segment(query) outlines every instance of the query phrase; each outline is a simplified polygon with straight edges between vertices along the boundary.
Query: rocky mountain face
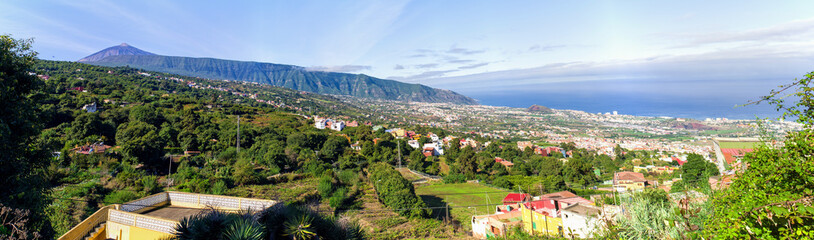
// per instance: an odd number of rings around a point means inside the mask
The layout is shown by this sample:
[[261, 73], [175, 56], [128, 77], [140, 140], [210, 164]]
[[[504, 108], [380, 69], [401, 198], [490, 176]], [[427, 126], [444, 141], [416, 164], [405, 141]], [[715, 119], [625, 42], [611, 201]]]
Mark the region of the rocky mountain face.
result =
[[408, 101], [429, 102], [444, 102], [462, 104], [477, 104], [476, 100], [449, 90], [438, 89], [418, 84], [410, 84], [391, 80], [375, 78], [367, 75], [317, 71], [311, 71], [303, 67], [291, 65], [206, 58], [198, 58], [156, 55], [125, 44], [119, 46], [108, 48], [78, 61], [85, 63], [103, 66], [128, 66], [147, 70], [214, 79], [245, 81], [261, 83], [298, 90], [324, 94], [348, 95], [358, 97]]

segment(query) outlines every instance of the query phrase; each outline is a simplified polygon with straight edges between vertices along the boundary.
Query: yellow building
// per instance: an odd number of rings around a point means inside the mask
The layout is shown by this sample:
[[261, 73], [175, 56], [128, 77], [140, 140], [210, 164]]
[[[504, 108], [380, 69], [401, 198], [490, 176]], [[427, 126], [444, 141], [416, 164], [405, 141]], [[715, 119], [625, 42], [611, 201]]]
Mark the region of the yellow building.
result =
[[556, 216], [555, 204], [548, 200], [539, 200], [537, 201], [528, 202], [520, 204], [520, 206], [522, 215], [523, 229], [527, 232], [533, 235], [562, 236], [562, 219]]
[[123, 240], [160, 239], [174, 235], [175, 226], [184, 218], [197, 214], [208, 208], [212, 208], [224, 210], [239, 210], [260, 211], [276, 204], [276, 201], [268, 200], [179, 192], [163, 192], [126, 203], [109, 205], [102, 208], [60, 237], [59, 240], [77, 240], [81, 239], [98, 240], [110, 239]]
[[618, 192], [633, 191], [640, 191], [644, 189], [646, 185], [646, 180], [642, 173], [632, 172], [619, 172], [614, 175], [613, 184], [614, 190]]

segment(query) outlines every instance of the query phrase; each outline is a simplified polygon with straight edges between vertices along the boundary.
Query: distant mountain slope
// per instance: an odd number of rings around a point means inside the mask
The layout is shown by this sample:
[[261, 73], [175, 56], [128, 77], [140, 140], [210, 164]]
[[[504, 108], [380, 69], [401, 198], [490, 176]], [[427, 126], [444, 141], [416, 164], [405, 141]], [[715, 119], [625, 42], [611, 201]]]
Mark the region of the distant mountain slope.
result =
[[141, 50], [137, 48], [131, 46], [125, 43], [116, 46], [110, 47], [95, 53], [77, 61], [85, 63], [97, 61], [109, 56], [124, 55], [155, 55], [155, 54]]
[[302, 67], [289, 65], [204, 58], [178, 57], [172, 56], [119, 54], [84, 62], [91, 64], [105, 66], [128, 66], [148, 70], [215, 79], [237, 80], [262, 83], [299, 90], [323, 94], [348, 95], [358, 97], [425, 102], [444, 102], [464, 104], [477, 104], [475, 100], [460, 94], [447, 90], [433, 88], [417, 84], [409, 84], [396, 81], [376, 78], [365, 75], [329, 72], [309, 71]]

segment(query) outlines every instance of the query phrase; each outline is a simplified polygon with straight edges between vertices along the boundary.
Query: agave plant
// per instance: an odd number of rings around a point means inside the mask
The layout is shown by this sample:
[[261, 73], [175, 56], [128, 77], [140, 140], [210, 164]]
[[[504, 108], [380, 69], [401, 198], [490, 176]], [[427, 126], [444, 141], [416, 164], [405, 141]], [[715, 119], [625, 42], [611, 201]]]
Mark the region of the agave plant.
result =
[[285, 222], [285, 229], [283, 235], [291, 237], [294, 240], [308, 240], [313, 238], [316, 236], [316, 232], [312, 229], [311, 224], [312, 218], [306, 214], [304, 214], [294, 218], [290, 219]]
[[260, 240], [264, 238], [265, 232], [265, 228], [261, 225], [253, 218], [247, 218], [239, 218], [232, 222], [223, 234], [223, 238], [229, 240]]
[[210, 209], [206, 211], [181, 220], [175, 229], [176, 235], [174, 239], [183, 240], [225, 239], [234, 240], [259, 240], [265, 238], [265, 227], [258, 223], [255, 215], [248, 212], [230, 213], [214, 209]]

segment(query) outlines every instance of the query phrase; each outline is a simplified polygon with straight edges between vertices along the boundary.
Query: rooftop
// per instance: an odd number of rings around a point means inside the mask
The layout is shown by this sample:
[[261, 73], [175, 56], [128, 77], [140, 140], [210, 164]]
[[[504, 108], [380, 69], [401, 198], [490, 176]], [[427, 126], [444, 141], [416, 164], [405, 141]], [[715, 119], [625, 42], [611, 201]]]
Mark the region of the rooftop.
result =
[[579, 214], [579, 215], [588, 216], [595, 216], [599, 214], [600, 213], [600, 209], [598, 207], [590, 205], [584, 205], [580, 203], [574, 205], [572, 205], [563, 209], [563, 211], [567, 211]]

